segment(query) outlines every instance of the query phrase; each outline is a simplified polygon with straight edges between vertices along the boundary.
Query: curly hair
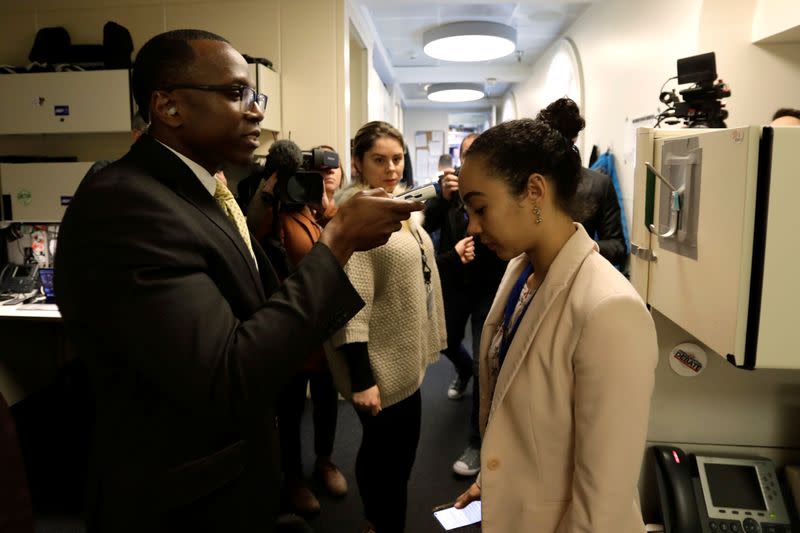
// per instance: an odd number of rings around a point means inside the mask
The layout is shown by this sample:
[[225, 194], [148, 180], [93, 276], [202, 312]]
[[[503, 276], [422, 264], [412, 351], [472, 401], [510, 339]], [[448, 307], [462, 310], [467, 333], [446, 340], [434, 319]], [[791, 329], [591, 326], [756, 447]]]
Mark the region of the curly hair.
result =
[[572, 99], [564, 97], [555, 101], [539, 112], [536, 118], [548, 123], [563, 134], [567, 139], [575, 139], [585, 126], [585, 121], [580, 114], [580, 109]]
[[493, 127], [479, 135], [472, 144], [466, 155], [467, 161], [480, 158], [492, 175], [506, 182], [513, 195], [521, 196], [525, 193], [530, 175], [538, 172], [555, 185], [557, 206], [568, 213], [580, 179], [581, 158], [570, 140], [542, 116], [536, 119], [522, 119], [509, 121]]

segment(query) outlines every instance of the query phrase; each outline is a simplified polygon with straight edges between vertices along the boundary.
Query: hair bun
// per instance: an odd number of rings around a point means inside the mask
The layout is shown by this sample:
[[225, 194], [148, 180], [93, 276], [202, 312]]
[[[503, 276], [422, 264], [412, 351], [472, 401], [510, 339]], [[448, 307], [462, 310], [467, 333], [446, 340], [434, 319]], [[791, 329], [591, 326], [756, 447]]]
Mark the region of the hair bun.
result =
[[560, 133], [571, 142], [585, 126], [585, 122], [580, 114], [580, 110], [576, 103], [570, 98], [564, 97], [553, 102], [539, 112], [536, 119], [546, 124]]

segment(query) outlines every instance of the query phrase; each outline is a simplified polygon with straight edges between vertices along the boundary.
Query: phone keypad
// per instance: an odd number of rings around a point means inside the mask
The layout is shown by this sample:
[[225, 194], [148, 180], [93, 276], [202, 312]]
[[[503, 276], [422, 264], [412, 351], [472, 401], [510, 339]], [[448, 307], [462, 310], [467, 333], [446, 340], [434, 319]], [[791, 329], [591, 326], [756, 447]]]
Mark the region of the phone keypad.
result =
[[748, 530], [743, 528], [741, 522], [737, 520], [731, 520], [711, 519], [708, 524], [708, 529], [713, 533], [744, 533]]

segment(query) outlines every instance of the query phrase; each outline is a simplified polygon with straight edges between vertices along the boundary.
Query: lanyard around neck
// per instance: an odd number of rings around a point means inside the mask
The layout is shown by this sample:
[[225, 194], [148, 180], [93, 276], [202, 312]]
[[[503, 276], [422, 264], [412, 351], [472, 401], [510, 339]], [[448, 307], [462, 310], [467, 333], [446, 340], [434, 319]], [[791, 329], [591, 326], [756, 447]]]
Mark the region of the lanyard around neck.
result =
[[428, 264], [427, 257], [424, 247], [423, 241], [419, 233], [416, 228], [412, 226], [412, 223], [409, 219], [409, 229], [417, 242], [418, 243], [421, 255], [422, 268], [423, 278], [427, 289], [430, 290], [431, 286], [431, 269]]
[[508, 350], [523, 317], [534, 296], [535, 291], [528, 300], [520, 311], [510, 330], [509, 328], [513, 314], [528, 278], [533, 271], [532, 265], [528, 264], [523, 270], [509, 295], [504, 314], [501, 345], [498, 355], [501, 365], [504, 360]]

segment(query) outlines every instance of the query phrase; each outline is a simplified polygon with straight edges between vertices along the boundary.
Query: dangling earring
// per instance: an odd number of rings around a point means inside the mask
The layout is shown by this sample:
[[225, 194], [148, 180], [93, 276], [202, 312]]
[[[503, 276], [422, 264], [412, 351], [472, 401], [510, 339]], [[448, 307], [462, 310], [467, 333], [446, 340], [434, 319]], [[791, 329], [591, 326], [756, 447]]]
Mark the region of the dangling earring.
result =
[[539, 224], [543, 221], [541, 209], [537, 206], [533, 206], [533, 212], [535, 216], [535, 221], [538, 225]]

